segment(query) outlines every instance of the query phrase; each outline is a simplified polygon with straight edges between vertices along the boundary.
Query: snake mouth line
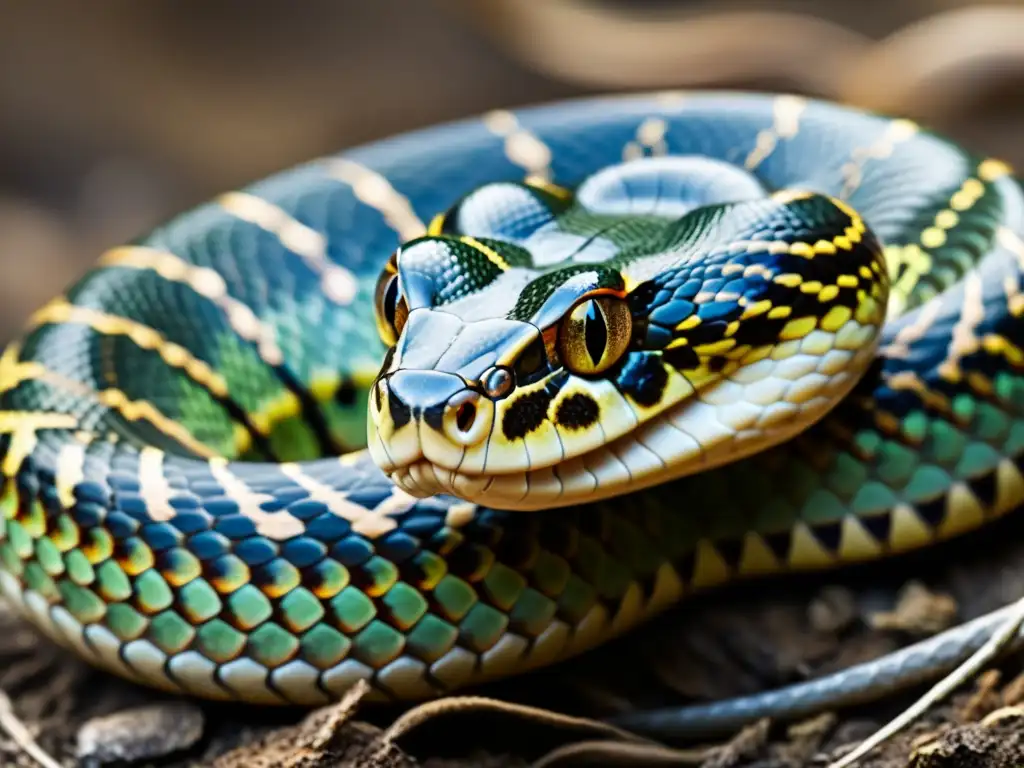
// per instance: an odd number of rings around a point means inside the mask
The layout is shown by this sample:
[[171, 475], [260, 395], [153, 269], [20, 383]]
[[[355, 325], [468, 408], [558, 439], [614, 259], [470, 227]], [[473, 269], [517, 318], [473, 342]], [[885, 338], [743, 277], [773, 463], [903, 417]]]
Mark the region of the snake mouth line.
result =
[[467, 467], [463, 461], [443, 465], [431, 460], [422, 450], [409, 451], [399, 460], [375, 431], [371, 436], [371, 452], [388, 458], [382, 469], [401, 490], [418, 497], [443, 494], [503, 509], [529, 511], [595, 501], [632, 492], [742, 459], [788, 440], [815, 424], [852, 390], [876, 357], [879, 339], [870, 325], [861, 327], [862, 338], [851, 348], [834, 348], [821, 355], [801, 353], [775, 361], [763, 361], [763, 371], [751, 366], [744, 374], [720, 382], [619, 433], [612, 439], [571, 455], [562, 444], [558, 454], [522, 467], [499, 464]]
[[717, 408], [718, 432], [700, 434], [709, 406], [702, 401], [680, 403], [610, 442], [565, 461], [538, 468], [504, 473], [474, 473], [444, 468], [422, 457], [388, 471], [391, 480], [407, 493], [419, 497], [441, 494], [500, 509], [534, 511], [605, 500], [731, 463], [787, 441], [819, 422], [853, 388], [874, 355], [874, 348], [858, 351], [850, 368], [833, 376], [826, 390], [791, 409], [767, 409], [752, 421], [741, 408]]
[[472, 502], [509, 510], [532, 511], [573, 505], [584, 501], [597, 501], [702, 471], [751, 454], [802, 431], [807, 425], [803, 421], [748, 435], [739, 433], [732, 439], [706, 448], [692, 436], [675, 427], [670, 411], [607, 444], [562, 463], [529, 470], [490, 474], [464, 472], [448, 469], [422, 458], [397, 468], [390, 473], [391, 480], [406, 492], [418, 497], [447, 494]]

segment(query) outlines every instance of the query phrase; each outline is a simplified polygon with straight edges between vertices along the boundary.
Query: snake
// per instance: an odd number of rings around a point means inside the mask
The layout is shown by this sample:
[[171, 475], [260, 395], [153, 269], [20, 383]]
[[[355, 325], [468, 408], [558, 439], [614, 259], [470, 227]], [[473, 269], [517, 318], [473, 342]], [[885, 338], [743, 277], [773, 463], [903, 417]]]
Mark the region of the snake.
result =
[[[37, 310], [0, 356], [0, 588], [13, 609], [57, 644], [102, 670], [152, 688], [201, 699], [269, 705], [322, 706], [365, 684], [368, 702], [421, 702], [551, 665], [596, 648], [699, 594], [739, 580], [787, 573], [798, 579], [927, 548], [1005, 518], [1024, 502], [1024, 197], [1010, 167], [905, 119], [791, 94], [695, 91], [596, 96], [506, 110], [421, 129], [322, 157], [213, 199], [108, 252], [63, 293]], [[1005, 609], [863, 664], [754, 696], [612, 718], [634, 730], [689, 735], [719, 731], [766, 715], [784, 719], [875, 697], [935, 677], [982, 644]]]

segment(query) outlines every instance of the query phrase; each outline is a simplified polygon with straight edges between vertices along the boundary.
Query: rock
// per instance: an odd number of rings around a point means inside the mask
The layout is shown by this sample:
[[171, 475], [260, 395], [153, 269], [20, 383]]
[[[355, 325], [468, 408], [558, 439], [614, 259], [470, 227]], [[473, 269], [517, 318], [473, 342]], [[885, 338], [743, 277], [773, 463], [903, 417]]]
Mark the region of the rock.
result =
[[79, 729], [77, 737], [77, 755], [84, 765], [101, 766], [116, 762], [128, 762], [160, 758], [191, 748], [203, 735], [205, 723], [203, 712], [195, 706], [184, 702], [167, 702], [129, 709], [89, 720]]

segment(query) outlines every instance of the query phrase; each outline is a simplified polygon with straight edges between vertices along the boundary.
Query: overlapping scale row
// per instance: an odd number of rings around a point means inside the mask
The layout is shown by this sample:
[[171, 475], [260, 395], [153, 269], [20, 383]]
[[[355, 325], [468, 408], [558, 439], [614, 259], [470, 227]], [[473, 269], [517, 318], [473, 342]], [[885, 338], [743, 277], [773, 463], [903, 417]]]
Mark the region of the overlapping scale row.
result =
[[[475, 516], [452, 500], [404, 501], [390, 514], [390, 529], [371, 536], [359, 534], [358, 506], [368, 516], [394, 496], [392, 487], [370, 467], [348, 468], [337, 462], [316, 475], [325, 487], [344, 486], [346, 517], [338, 513], [339, 499], [324, 501], [280, 475], [249, 488], [270, 491], [259, 521], [213, 477], [207, 464], [167, 458], [158, 489], [141, 474], [136, 449], [103, 441], [85, 445], [86, 460], [108, 464], [109, 472], [75, 486], [70, 506], [58, 499], [52, 470], [30, 457], [3, 493], [3, 535], [0, 539], [4, 592], [45, 621], [55, 638], [112, 671], [157, 685], [200, 695], [308, 703], [339, 695], [357, 679], [371, 679], [381, 696], [421, 697], [508, 672], [517, 666], [543, 663], [596, 643], [613, 618], [635, 622], [664, 555], [638, 522], [604, 512], [530, 517], [484, 511]], [[274, 528], [296, 522], [301, 532], [275, 539]], [[253, 475], [248, 464], [238, 474]]]

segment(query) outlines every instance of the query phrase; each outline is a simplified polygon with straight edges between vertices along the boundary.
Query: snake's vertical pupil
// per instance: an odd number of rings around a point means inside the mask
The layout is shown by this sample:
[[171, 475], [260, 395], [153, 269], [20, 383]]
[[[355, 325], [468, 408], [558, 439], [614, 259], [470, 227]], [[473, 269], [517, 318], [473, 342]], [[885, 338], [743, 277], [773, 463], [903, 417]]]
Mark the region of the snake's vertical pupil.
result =
[[606, 321], [602, 310], [597, 302], [589, 300], [585, 309], [584, 332], [585, 346], [595, 368], [599, 366], [605, 353], [608, 337]]
[[398, 276], [396, 275], [391, 277], [385, 290], [382, 305], [384, 315], [390, 325], [395, 326], [396, 315], [399, 289], [398, 282]]

